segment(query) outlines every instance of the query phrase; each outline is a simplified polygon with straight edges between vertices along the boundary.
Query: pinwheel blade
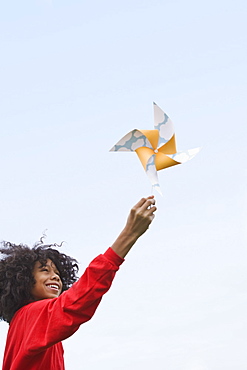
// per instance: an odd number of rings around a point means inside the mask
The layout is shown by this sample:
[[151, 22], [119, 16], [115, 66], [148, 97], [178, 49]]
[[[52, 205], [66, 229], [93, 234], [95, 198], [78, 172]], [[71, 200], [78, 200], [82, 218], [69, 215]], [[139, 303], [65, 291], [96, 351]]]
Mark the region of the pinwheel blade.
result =
[[[159, 142], [158, 146], [160, 147], [162, 145], [167, 143], [173, 136], [175, 132], [174, 131], [174, 126], [172, 122], [166, 113], [162, 111], [160, 107], [154, 102], [153, 104], [154, 108], [154, 127], [159, 130]], [[175, 151], [176, 153], [176, 149], [175, 147]]]
[[129, 152], [134, 151], [138, 148], [141, 147], [147, 147], [151, 149], [152, 149], [152, 145], [151, 144], [145, 135], [140, 131], [136, 129], [134, 129], [117, 142], [110, 150], [111, 151], [125, 151]]
[[175, 161], [181, 163], [181, 164], [186, 162], [192, 159], [201, 149], [200, 147], [198, 148], [191, 149], [184, 151], [180, 152], [170, 155], [166, 155]]

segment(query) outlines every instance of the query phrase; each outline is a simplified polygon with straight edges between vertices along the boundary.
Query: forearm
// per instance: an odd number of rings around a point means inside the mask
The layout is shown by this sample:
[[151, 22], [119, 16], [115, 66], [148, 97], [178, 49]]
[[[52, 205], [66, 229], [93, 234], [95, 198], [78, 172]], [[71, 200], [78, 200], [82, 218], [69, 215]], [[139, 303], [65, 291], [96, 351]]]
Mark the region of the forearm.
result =
[[124, 258], [135, 243], [136, 242], [138, 238], [137, 236], [132, 234], [132, 236], [125, 228], [120, 234], [116, 240], [111, 247], [115, 253], [117, 253], [120, 257]]

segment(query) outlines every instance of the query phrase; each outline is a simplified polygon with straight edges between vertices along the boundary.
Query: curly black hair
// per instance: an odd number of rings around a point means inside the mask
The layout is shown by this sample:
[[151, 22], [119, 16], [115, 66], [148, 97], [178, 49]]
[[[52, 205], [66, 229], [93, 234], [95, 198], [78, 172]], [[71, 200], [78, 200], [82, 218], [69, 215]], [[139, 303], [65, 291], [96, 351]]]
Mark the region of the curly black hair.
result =
[[34, 300], [31, 295], [31, 290], [35, 283], [33, 275], [34, 262], [39, 261], [42, 265], [46, 265], [47, 259], [51, 259], [58, 269], [63, 286], [62, 291], [66, 290], [77, 280], [78, 266], [77, 260], [60, 252], [55, 248], [57, 244], [44, 245], [42, 239], [31, 248], [26, 245], [22, 244], [17, 245], [9, 242], [2, 242], [0, 248], [0, 319], [8, 322], [9, 323], [17, 310]]

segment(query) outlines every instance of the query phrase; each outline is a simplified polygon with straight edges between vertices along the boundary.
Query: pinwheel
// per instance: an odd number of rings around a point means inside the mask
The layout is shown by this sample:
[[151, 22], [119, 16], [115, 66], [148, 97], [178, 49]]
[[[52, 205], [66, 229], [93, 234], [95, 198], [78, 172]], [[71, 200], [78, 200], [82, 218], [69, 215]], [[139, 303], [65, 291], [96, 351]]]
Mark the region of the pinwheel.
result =
[[153, 187], [162, 195], [157, 175], [157, 171], [179, 164], [181, 164], [191, 159], [199, 152], [200, 148], [191, 149], [177, 153], [174, 126], [169, 117], [161, 109], [156, 103], [153, 103], [154, 109], [154, 130], [144, 130], [134, 129], [117, 142], [110, 151], [117, 151], [136, 152], [142, 164]]

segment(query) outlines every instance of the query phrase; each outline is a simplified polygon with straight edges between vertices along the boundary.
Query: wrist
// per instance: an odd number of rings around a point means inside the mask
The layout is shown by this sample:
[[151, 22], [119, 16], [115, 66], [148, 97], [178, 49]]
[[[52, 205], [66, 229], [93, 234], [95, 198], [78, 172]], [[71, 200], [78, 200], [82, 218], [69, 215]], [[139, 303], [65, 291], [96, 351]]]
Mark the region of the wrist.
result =
[[120, 236], [124, 242], [125, 240], [127, 241], [134, 244], [136, 242], [140, 235], [136, 232], [135, 232], [132, 230], [131, 230], [126, 226], [122, 231], [120, 235]]

